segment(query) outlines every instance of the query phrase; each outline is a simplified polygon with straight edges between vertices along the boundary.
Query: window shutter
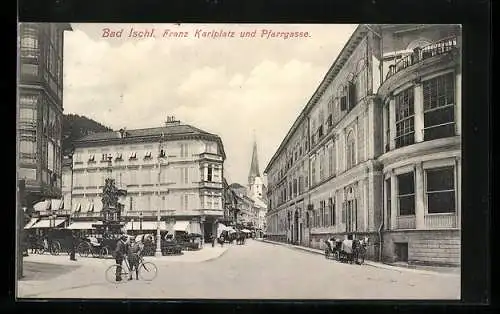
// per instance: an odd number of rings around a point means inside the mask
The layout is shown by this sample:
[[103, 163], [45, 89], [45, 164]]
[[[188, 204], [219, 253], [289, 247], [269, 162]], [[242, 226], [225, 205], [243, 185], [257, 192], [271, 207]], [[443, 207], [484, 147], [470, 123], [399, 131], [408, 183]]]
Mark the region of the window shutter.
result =
[[356, 104], [357, 99], [356, 94], [356, 86], [354, 82], [349, 82], [348, 98], [349, 102], [349, 109], [353, 109]]
[[343, 111], [347, 110], [347, 95], [345, 95], [340, 98], [340, 103], [341, 111]]

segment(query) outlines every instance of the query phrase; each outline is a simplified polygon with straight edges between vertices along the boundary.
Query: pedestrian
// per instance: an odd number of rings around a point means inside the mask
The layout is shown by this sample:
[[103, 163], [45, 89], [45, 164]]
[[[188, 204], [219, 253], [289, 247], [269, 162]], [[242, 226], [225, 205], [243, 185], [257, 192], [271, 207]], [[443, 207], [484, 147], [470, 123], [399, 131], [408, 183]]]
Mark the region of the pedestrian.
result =
[[223, 247], [225, 240], [224, 235], [221, 235], [220, 238], [219, 242], [220, 242], [221, 247]]
[[75, 232], [76, 231], [72, 231], [70, 237], [70, 260], [72, 261], [76, 261], [76, 244], [77, 238]]
[[130, 237], [130, 242], [128, 248], [128, 256], [127, 256], [130, 268], [128, 281], [133, 279], [133, 273], [135, 269], [136, 276], [136, 280], [138, 280], [138, 269], [140, 260], [140, 256], [142, 252], [144, 247], [141, 242], [142, 241], [137, 241], [132, 237], [131, 239]]
[[212, 247], [216, 246], [215, 245], [215, 238], [211, 232], [209, 238], [209, 239], [212, 244]]
[[127, 245], [127, 239], [128, 237], [126, 233], [122, 233], [119, 240], [118, 240], [116, 248], [114, 252], [115, 259], [116, 265], [117, 263], [116, 276], [116, 281], [121, 281], [122, 265], [124, 257], [127, 255], [128, 248]]

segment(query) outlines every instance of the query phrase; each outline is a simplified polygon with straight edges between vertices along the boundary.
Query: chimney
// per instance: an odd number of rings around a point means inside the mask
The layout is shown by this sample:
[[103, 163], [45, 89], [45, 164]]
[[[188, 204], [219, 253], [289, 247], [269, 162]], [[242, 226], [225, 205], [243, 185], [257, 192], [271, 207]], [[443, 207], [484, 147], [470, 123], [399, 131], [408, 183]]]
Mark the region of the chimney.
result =
[[180, 121], [178, 120], [176, 120], [175, 116], [167, 116], [167, 122], [166, 120], [165, 125], [166, 127], [171, 126], [173, 126], [180, 125]]

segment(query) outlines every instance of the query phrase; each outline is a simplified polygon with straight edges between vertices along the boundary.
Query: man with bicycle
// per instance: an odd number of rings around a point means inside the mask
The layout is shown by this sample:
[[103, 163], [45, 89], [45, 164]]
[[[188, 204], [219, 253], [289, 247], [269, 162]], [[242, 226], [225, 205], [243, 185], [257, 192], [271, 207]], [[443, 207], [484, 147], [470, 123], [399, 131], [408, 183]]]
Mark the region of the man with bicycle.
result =
[[128, 248], [127, 239], [128, 237], [126, 233], [122, 233], [119, 240], [118, 240], [116, 248], [114, 253], [115, 259], [115, 261], [118, 266], [116, 269], [116, 281], [121, 281], [122, 265], [124, 257], [126, 256], [128, 252]]
[[140, 260], [140, 257], [144, 247], [141, 240], [141, 236], [137, 236], [138, 239], [134, 239], [133, 237], [130, 239], [130, 243], [128, 249], [128, 255], [127, 257], [130, 269], [129, 276], [128, 280], [132, 280], [132, 274], [135, 269], [136, 276], [136, 280], [139, 280], [138, 276]]

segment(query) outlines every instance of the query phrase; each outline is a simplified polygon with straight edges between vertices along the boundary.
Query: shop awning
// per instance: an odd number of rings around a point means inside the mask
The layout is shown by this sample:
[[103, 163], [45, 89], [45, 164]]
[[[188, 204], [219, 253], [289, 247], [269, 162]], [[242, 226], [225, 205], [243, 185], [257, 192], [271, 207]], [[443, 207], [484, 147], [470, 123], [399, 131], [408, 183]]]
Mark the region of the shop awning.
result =
[[75, 230], [88, 230], [95, 229], [93, 226], [93, 225], [98, 224], [102, 224], [102, 222], [98, 221], [83, 221], [79, 222], [74, 222], [66, 228], [68, 229]]
[[46, 200], [39, 202], [34, 205], [34, 210], [37, 211], [45, 211], [49, 209], [51, 205], [51, 201], [49, 200]]
[[174, 227], [174, 231], [180, 231], [189, 232], [188, 228], [190, 224], [190, 222], [188, 221], [176, 221]]
[[191, 234], [197, 234], [202, 235], [201, 227], [199, 222], [197, 222], [192, 221], [189, 225], [188, 232]]
[[241, 231], [245, 233], [251, 233], [251, 231], [247, 229], [242, 229]]
[[62, 209], [63, 205], [63, 203], [62, 199], [52, 199], [51, 202], [51, 210], [58, 210]]
[[[141, 227], [141, 222], [139, 221], [134, 221], [133, 223], [129, 222], [125, 225], [125, 229], [128, 230], [137, 230], [152, 231], [157, 230], [157, 222], [155, 221], [143, 221], [142, 224], [142, 230]], [[167, 225], [165, 221], [160, 221], [160, 230], [162, 231], [166, 231], [167, 229]]]
[[81, 210], [81, 204], [79, 203], [74, 203], [73, 206], [73, 212], [80, 212]]
[[25, 225], [24, 229], [28, 229], [32, 228], [32, 226], [36, 224], [36, 222], [40, 219], [38, 218], [31, 218], [31, 220]]
[[64, 223], [65, 221], [65, 219], [58, 219], [52, 220], [48, 219], [45, 219], [41, 220], [32, 226], [32, 228], [46, 228], [57, 227]]

